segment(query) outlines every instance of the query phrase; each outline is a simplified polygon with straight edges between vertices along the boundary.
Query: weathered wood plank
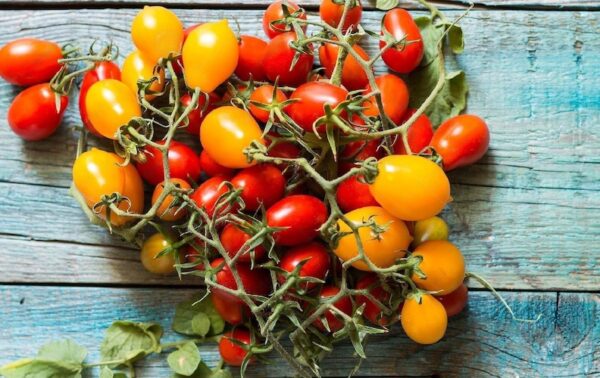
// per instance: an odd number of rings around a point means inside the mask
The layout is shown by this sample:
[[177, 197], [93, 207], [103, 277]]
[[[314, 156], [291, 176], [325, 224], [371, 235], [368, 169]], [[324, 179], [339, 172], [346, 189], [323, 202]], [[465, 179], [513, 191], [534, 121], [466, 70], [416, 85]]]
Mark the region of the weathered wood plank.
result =
[[[594, 321], [600, 316], [600, 298], [597, 294], [517, 293], [502, 293], [519, 317], [531, 318], [541, 314], [541, 320], [533, 324], [513, 322], [504, 309], [488, 292], [472, 292], [467, 312], [450, 321], [447, 338], [438, 344], [426, 347], [417, 346], [404, 337], [398, 326], [394, 327], [391, 335], [371, 339], [367, 349], [368, 357], [358, 374], [362, 376], [424, 376], [437, 375], [446, 377], [463, 376], [591, 376], [600, 372], [600, 354], [596, 347], [600, 341], [600, 323]], [[97, 348], [103, 336], [103, 331], [114, 319], [129, 319], [141, 321], [158, 321], [167, 331], [165, 340], [173, 340], [175, 335], [168, 329], [175, 302], [191, 294], [191, 290], [163, 289], [117, 289], [5, 286], [0, 288], [0, 320], [2, 324], [0, 350], [0, 364], [33, 354], [35, 349], [49, 339], [61, 337], [71, 338], [91, 349], [90, 361], [98, 359]], [[324, 361], [323, 376], [345, 376], [356, 362], [350, 345], [344, 344], [336, 348], [336, 352]], [[274, 356], [273, 365], [251, 367], [249, 374], [256, 377], [278, 377], [291, 376], [292, 372], [282, 360]], [[144, 362], [138, 372], [144, 377], [165, 377], [169, 375], [164, 359], [155, 358]], [[201, 351], [203, 359], [213, 365], [218, 359], [214, 345], [204, 345]]]

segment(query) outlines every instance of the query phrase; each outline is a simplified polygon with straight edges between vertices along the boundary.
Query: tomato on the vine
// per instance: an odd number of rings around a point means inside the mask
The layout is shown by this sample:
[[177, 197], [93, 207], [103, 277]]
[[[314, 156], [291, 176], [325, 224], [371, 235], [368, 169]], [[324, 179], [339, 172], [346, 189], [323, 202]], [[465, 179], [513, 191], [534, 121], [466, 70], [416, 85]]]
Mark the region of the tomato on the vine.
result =
[[[337, 28], [342, 18], [345, 6], [343, 2], [341, 4], [333, 0], [322, 0], [319, 9], [320, 18], [326, 23], [333, 27]], [[354, 0], [350, 3], [350, 7], [347, 11], [342, 30], [344, 33], [349, 29], [355, 29], [361, 20], [362, 12], [362, 6], [359, 0]]]
[[324, 203], [316, 197], [308, 195], [291, 195], [280, 200], [271, 206], [266, 212], [266, 220], [267, 226], [271, 227], [284, 228], [272, 234], [277, 245], [288, 246], [293, 246], [306, 243], [318, 236], [320, 227], [327, 220], [328, 212]]
[[382, 155], [378, 150], [381, 140], [376, 139], [365, 141], [359, 140], [348, 143], [342, 149], [340, 153], [340, 161], [338, 167], [339, 174], [344, 174], [357, 165], [355, 164], [371, 157], [378, 158]]
[[[254, 236], [242, 230], [239, 226], [229, 222], [221, 231], [220, 238], [221, 243], [231, 258], [237, 255], [245, 243]], [[253, 261], [257, 262], [262, 260], [266, 255], [266, 249], [261, 245], [249, 249], [238, 257], [237, 261], [241, 263], [249, 263]]]
[[78, 102], [80, 115], [83, 123], [89, 131], [96, 135], [101, 136], [101, 134], [94, 128], [89, 119], [85, 105], [85, 101], [89, 88], [98, 81], [108, 79], [121, 80], [121, 72], [118, 65], [111, 61], [102, 61], [95, 64], [94, 68], [84, 74], [80, 87], [79, 98]]
[[267, 42], [257, 37], [248, 35], [243, 35], [239, 37], [239, 56], [235, 73], [241, 80], [247, 81], [251, 78], [255, 81], [264, 81], [266, 78], [263, 66], [263, 62], [267, 47]]
[[199, 155], [201, 169], [208, 177], [221, 176], [232, 176], [235, 170], [231, 168], [225, 167], [219, 164], [204, 150]]
[[[235, 268], [241, 280], [244, 290], [248, 294], [266, 296], [271, 292], [272, 288], [271, 280], [269, 274], [264, 269], [256, 267], [252, 270], [248, 264], [236, 263]], [[237, 290], [238, 287], [230, 267], [226, 265], [223, 257], [215, 258], [211, 263], [211, 267], [215, 269], [222, 264], [224, 264], [219, 271], [216, 272], [215, 277], [216, 283], [232, 290]], [[231, 303], [246, 305], [241, 299], [217, 287], [212, 288], [213, 295], [217, 295], [227, 300]]]
[[270, 114], [269, 110], [263, 109], [259, 106], [268, 106], [274, 103], [281, 103], [288, 99], [286, 95], [282, 90], [278, 89], [273, 93], [275, 89], [273, 85], [262, 85], [253, 91], [249, 98], [250, 102], [248, 108], [251, 113], [259, 122], [266, 123], [268, 122]]
[[34, 85], [25, 89], [16, 96], [9, 107], [7, 115], [9, 125], [14, 133], [25, 140], [34, 141], [45, 139], [54, 133], [60, 124], [68, 104], [68, 96], [60, 96], [60, 108], [57, 112], [56, 103], [56, 95], [48, 83]]
[[336, 199], [340, 207], [345, 213], [360, 208], [370, 206], [378, 206], [378, 204], [375, 200], [370, 192], [369, 185], [360, 181], [362, 179], [358, 176], [352, 176], [339, 184], [336, 193]]
[[153, 63], [157, 63], [159, 59], [174, 55], [179, 54], [182, 46], [184, 35], [183, 25], [175, 13], [161, 6], [145, 6], [135, 17], [131, 26], [131, 34], [133, 42], [138, 49]]
[[[330, 254], [325, 246], [318, 242], [312, 242], [290, 248], [285, 251], [281, 257], [278, 266], [289, 273], [293, 272], [299, 264], [304, 263], [299, 271], [299, 277], [311, 277], [324, 281], [330, 268]], [[317, 282], [306, 282], [301, 285], [304, 290], [309, 290], [317, 286]], [[286, 279], [285, 275], [280, 275], [278, 279], [280, 283], [284, 283]]]
[[464, 283], [452, 292], [448, 294], [435, 297], [440, 301], [444, 307], [448, 316], [451, 317], [457, 315], [463, 311], [467, 304], [468, 300], [468, 289]]
[[[348, 212], [344, 216], [355, 225], [359, 227], [358, 232], [361, 241], [364, 254], [374, 265], [380, 268], [386, 268], [392, 266], [396, 261], [404, 256], [412, 239], [404, 222], [396, 218], [380, 207], [370, 206]], [[340, 233], [349, 233], [340, 238], [334, 252], [343, 262], [359, 256], [360, 251], [358, 242], [349, 225], [340, 219], [337, 223]], [[352, 263], [353, 268], [365, 271], [371, 270], [365, 260], [361, 258]], [[371, 220], [380, 232], [376, 234], [372, 226], [360, 226]]]
[[[185, 207], [180, 209], [179, 206], [183, 203], [180, 201], [176, 202], [176, 198], [172, 194], [168, 194], [157, 210], [157, 214], [160, 219], [164, 221], [176, 221], [182, 218], [187, 214], [187, 210]], [[155, 186], [153, 193], [151, 202], [153, 206], [161, 195], [164, 189], [165, 182], [164, 181]], [[190, 190], [191, 186], [184, 180], [177, 178], [171, 178], [170, 182], [182, 190]]]
[[[284, 19], [285, 15], [282, 4], [284, 2], [279, 0], [270, 4], [265, 11], [262, 21], [263, 29], [268, 38], [273, 39], [279, 35], [293, 30], [291, 26], [277, 21], [281, 21]], [[290, 15], [296, 13], [299, 19], [306, 20], [306, 14], [295, 2], [287, 0], [285, 4]], [[306, 30], [306, 25], [301, 25], [301, 29]]]
[[413, 246], [416, 247], [423, 243], [427, 241], [434, 240], [447, 240], [449, 232], [448, 226], [444, 220], [439, 217], [435, 216], [430, 218], [425, 219], [415, 222], [413, 236], [414, 234]]
[[[424, 43], [419, 28], [408, 11], [400, 8], [394, 8], [386, 13], [383, 20], [383, 29], [382, 34], [389, 33], [397, 40], [405, 39], [407, 45], [401, 45], [387, 49], [382, 55], [383, 60], [390, 69], [403, 74], [409, 73], [415, 69], [420, 63], [424, 54]], [[382, 40], [380, 43], [380, 48], [386, 47], [386, 42]]]
[[325, 129], [325, 125], [313, 126], [317, 120], [325, 115], [325, 105], [329, 105], [333, 110], [348, 97], [348, 93], [344, 88], [322, 81], [315, 81], [303, 84], [296, 89], [289, 98], [295, 101], [286, 107], [286, 112], [294, 122], [307, 132], [315, 132], [313, 131], [323, 132]]
[[234, 176], [231, 182], [236, 189], [242, 189], [240, 196], [245, 204], [245, 209], [249, 211], [255, 211], [259, 209], [262, 204], [265, 208], [269, 208], [276, 202], [283, 197], [284, 194], [286, 181], [281, 171], [275, 166], [271, 164], [261, 164], [243, 169]]
[[[392, 320], [391, 316], [385, 314], [378, 304], [374, 302], [366, 295], [358, 295], [356, 299], [358, 306], [365, 305], [362, 315], [372, 323], [379, 326], [386, 326], [390, 324]], [[382, 286], [376, 274], [366, 274], [357, 281], [356, 286], [356, 290], [364, 290], [368, 289], [369, 294], [375, 298], [376, 300], [389, 307], [389, 303], [391, 295]], [[391, 309], [395, 311], [397, 309]]]
[[129, 54], [124, 60], [121, 72], [121, 81], [127, 85], [136, 96], [139, 92], [138, 87], [138, 81], [147, 81], [154, 77], [156, 78], [148, 88], [145, 97], [147, 100], [151, 100], [157, 96], [148, 92], [160, 92], [163, 90], [165, 83], [165, 73], [163, 69], [155, 70], [155, 62], [136, 50]]
[[[348, 54], [342, 66], [341, 82], [344, 87], [351, 91], [365, 88], [369, 82], [367, 75], [364, 68], [360, 64], [355, 57], [350, 54]], [[330, 43], [324, 43], [319, 49], [319, 60], [325, 71], [327, 77], [331, 78], [334, 70], [338, 55], [339, 48], [337, 45]], [[353, 49], [362, 59], [366, 60], [370, 59], [368, 55], [360, 45], [356, 44], [353, 45]]]
[[[327, 328], [320, 318], [316, 319], [313, 324], [316, 328], [323, 332], [331, 331], [333, 333], [343, 328], [344, 323], [334, 311], [327, 309], [320, 317], [324, 317], [327, 323]], [[352, 315], [352, 302], [349, 296], [343, 296], [334, 303], [333, 306], [342, 312], [348, 315]], [[321, 300], [325, 300], [328, 298], [336, 296], [341, 290], [335, 286], [324, 286], [321, 291], [319, 296]]]
[[463, 282], [465, 277], [465, 263], [464, 258], [461, 252], [455, 245], [448, 241], [442, 240], [432, 240], [419, 245], [414, 251], [412, 255], [421, 257], [422, 259], [418, 266], [419, 270], [425, 274], [426, 278], [421, 278], [417, 273], [413, 273], [412, 280], [418, 287], [431, 292], [435, 295], [445, 295], [450, 293], [457, 289]]
[[12, 84], [22, 86], [27, 86], [49, 82], [62, 66], [58, 61], [64, 57], [60, 46], [54, 42], [31, 38], [21, 38], [12, 41], [3, 46], [0, 50], [0, 77]]
[[415, 155], [391, 155], [378, 160], [378, 175], [370, 186], [371, 193], [378, 203], [391, 214], [400, 219], [408, 221], [416, 221], [432, 217], [439, 213], [450, 200], [450, 184], [443, 170], [431, 160]]
[[214, 292], [214, 289], [211, 295], [211, 300], [216, 310], [223, 319], [228, 323], [234, 325], [240, 324], [251, 315], [249, 307], [244, 304], [239, 302], [235, 297], [232, 298], [229, 294], [221, 292]]
[[[215, 103], [219, 102], [220, 98], [214, 91], [207, 94], [201, 94], [198, 100], [197, 106], [188, 114], [188, 123], [186, 129], [187, 132], [193, 135], [199, 135], [200, 128], [205, 116], [217, 107]], [[180, 101], [183, 108], [188, 107], [192, 100], [192, 96], [188, 93], [181, 96]]]
[[[189, 147], [181, 142], [171, 141], [167, 154], [170, 171], [170, 177], [185, 180], [189, 182], [198, 182], [201, 174], [200, 161], [195, 152]], [[147, 145], [143, 151], [145, 158], [145, 162], [141, 163], [139, 161], [136, 165], [141, 175], [146, 181], [152, 185], [157, 185], [164, 180], [163, 153], [157, 148], [153, 146]], [[165, 141], [159, 141], [158, 144], [164, 145]]]
[[250, 358], [250, 362], [255, 361], [252, 356], [248, 357], [250, 346], [251, 348], [252, 342], [251, 335], [247, 329], [238, 327], [224, 334], [219, 341], [219, 352], [224, 362], [232, 366], [241, 366], [246, 358]]
[[205, 181], [192, 193], [190, 197], [196, 204], [199, 208], [204, 208], [211, 217], [215, 211], [218, 199], [223, 195], [228, 192], [228, 188], [223, 182], [228, 181], [228, 177], [222, 176], [215, 176]]
[[[295, 32], [287, 32], [277, 36], [269, 42], [263, 63], [265, 73], [270, 82], [275, 82], [276, 79], [280, 85], [297, 86], [306, 81], [309, 74], [311, 72], [314, 59], [313, 55], [305, 52], [299, 53], [290, 45], [298, 39]], [[292, 69], [292, 62], [296, 61]]]
[[484, 120], [477, 116], [465, 114], [452, 117], [441, 124], [434, 134], [430, 144], [442, 158], [444, 170], [449, 171], [454, 169], [472, 164], [481, 158], [487, 151], [489, 144], [489, 130]]
[[146, 270], [154, 274], [167, 275], [171, 274], [175, 272], [175, 265], [177, 262], [176, 257], [177, 251], [171, 251], [158, 256], [161, 252], [172, 246], [171, 245], [171, 241], [161, 233], [155, 233], [144, 241], [140, 255], [142, 264]]
[[447, 326], [447, 315], [443, 305], [434, 297], [429, 294], [421, 292], [420, 294], [410, 296], [405, 300], [400, 317], [402, 327], [409, 338], [417, 343], [426, 345], [436, 343], [444, 336]]
[[[431, 122], [427, 116], [424, 113], [420, 115], [408, 129], [407, 134], [408, 143], [412, 153], [417, 154], [423, 150], [429, 145], [434, 133]], [[393, 146], [394, 153], [400, 155], [407, 154], [404, 144], [400, 135], [399, 135]], [[416, 110], [408, 108], [399, 124], [405, 123], [416, 111]]]
[[[375, 78], [375, 80], [381, 94], [381, 98], [383, 105], [383, 109], [386, 115], [396, 124], [400, 124], [408, 106], [409, 100], [409, 93], [408, 88], [402, 79], [393, 74], [385, 74]], [[375, 97], [372, 97], [363, 104], [365, 108], [363, 111], [365, 115], [372, 117], [379, 116], [379, 109]], [[368, 85], [364, 93], [372, 93], [372, 88]]]

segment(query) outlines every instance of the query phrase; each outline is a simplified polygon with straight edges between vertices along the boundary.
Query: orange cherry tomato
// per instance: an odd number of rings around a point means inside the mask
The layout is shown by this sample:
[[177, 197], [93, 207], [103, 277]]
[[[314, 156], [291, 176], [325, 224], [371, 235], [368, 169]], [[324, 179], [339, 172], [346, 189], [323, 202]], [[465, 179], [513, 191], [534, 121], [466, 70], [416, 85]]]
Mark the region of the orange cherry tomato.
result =
[[[408, 107], [409, 99], [409, 93], [408, 88], [402, 79], [392, 74], [383, 74], [385, 75], [378, 76], [375, 81], [381, 93], [381, 97], [385, 114], [396, 124], [400, 124]], [[372, 97], [363, 105], [365, 108], [364, 113], [368, 116], [379, 116], [379, 110], [377, 106], [376, 99]], [[370, 93], [372, 90], [370, 86], [367, 86], [366, 93]]]
[[443, 305], [435, 298], [431, 294], [420, 293], [418, 294], [409, 296], [405, 301], [401, 313], [400, 318], [402, 327], [409, 338], [417, 343], [426, 345], [436, 343], [444, 336], [447, 326], [447, 315]]
[[413, 256], [421, 256], [422, 260], [418, 267], [426, 276], [426, 278], [420, 278], [416, 273], [412, 275], [412, 279], [417, 286], [428, 291], [434, 292], [433, 295], [445, 295], [452, 292], [462, 285], [465, 275], [465, 263], [464, 258], [461, 252], [455, 245], [448, 241], [442, 240], [431, 240], [420, 245], [413, 251]]
[[31, 38], [21, 38], [12, 41], [0, 48], [0, 77], [12, 84], [22, 86], [28, 86], [48, 82], [62, 67], [57, 61], [63, 57], [61, 47], [54, 42]]
[[162, 275], [168, 275], [174, 273], [176, 270], [174, 265], [177, 263], [175, 252], [170, 252], [157, 257], [158, 254], [168, 248], [172, 244], [167, 237], [160, 233], [156, 233], [149, 237], [144, 243], [142, 247], [140, 256], [142, 264], [146, 270], [152, 273]]
[[[159, 92], [163, 90], [165, 82], [165, 74], [163, 69], [161, 69], [155, 74], [154, 70], [155, 66], [154, 62], [146, 57], [139, 51], [134, 51], [127, 56], [123, 63], [121, 75], [121, 80], [137, 95], [139, 91], [138, 88], [138, 81], [146, 81], [154, 77], [158, 78], [150, 85], [149, 90], [155, 92]], [[146, 94], [146, 100], [152, 100], [155, 96], [151, 94]]]
[[[342, 66], [341, 83], [350, 91], [366, 88], [369, 82], [367, 75], [364, 69], [350, 53], [346, 58]], [[319, 59], [322, 66], [324, 67], [327, 77], [331, 78], [337, 59], [339, 48], [338, 46], [330, 43], [324, 43], [319, 49]], [[368, 60], [369, 56], [359, 45], [355, 44], [353, 48], [359, 55], [363, 59]]]
[[[284, 2], [279, 0], [270, 4], [265, 11], [262, 21], [263, 29], [269, 39], [273, 39], [280, 34], [294, 30], [292, 27], [293, 26], [276, 22], [284, 19], [284, 13], [282, 3]], [[287, 0], [285, 4], [290, 15], [294, 13], [298, 15], [298, 19], [306, 20], [306, 12], [302, 9], [293, 1]], [[306, 32], [306, 25], [301, 25], [301, 28]]]
[[288, 98], [284, 92], [279, 89], [274, 92], [275, 88], [271, 85], [262, 85], [254, 90], [250, 96], [250, 103], [248, 108], [252, 115], [259, 121], [263, 123], [267, 123], [269, 119], [270, 113], [268, 110], [260, 108], [259, 105], [266, 106], [271, 105], [273, 102], [280, 103], [284, 101]]
[[[341, 4], [333, 0], [322, 0], [319, 9], [319, 13], [322, 20], [329, 25], [337, 28], [342, 18], [345, 6], [343, 1]], [[356, 0], [351, 2], [350, 8], [348, 9], [344, 23], [342, 27], [342, 31], [345, 32], [349, 29], [355, 29], [361, 20], [362, 12], [362, 6], [359, 0]]]
[[179, 19], [172, 11], [160, 6], [146, 6], [136, 15], [132, 23], [131, 30], [132, 39], [136, 47], [152, 62], [156, 63], [159, 59], [180, 53], [184, 37], [183, 25]]
[[[158, 209], [157, 214], [160, 219], [166, 221], [177, 221], [186, 215], [187, 211], [185, 208], [178, 210], [179, 206], [182, 202], [176, 202], [176, 198], [172, 195], [168, 194]], [[152, 205], [154, 205], [164, 190], [164, 181], [156, 186], [152, 196]], [[191, 186], [184, 180], [175, 178], [169, 179], [173, 184], [182, 189], [187, 190], [191, 189]]]

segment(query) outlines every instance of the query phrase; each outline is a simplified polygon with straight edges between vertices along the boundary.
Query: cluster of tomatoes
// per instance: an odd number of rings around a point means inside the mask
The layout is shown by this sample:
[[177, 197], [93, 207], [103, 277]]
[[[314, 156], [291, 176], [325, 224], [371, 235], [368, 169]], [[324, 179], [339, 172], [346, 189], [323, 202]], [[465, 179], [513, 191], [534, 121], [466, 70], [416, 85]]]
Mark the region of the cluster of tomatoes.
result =
[[[338, 37], [357, 32], [363, 10], [358, 0], [341, 4], [332, 0], [322, 0], [320, 15], [326, 39], [305, 36], [310, 20], [305, 11], [292, 2], [274, 1], [264, 13], [263, 25], [268, 41], [249, 35], [236, 36], [225, 20], [195, 25], [185, 29], [176, 14], [160, 6], [144, 7], [132, 21], [131, 36], [136, 49], [118, 66], [110, 60], [97, 61], [80, 82], [79, 107], [82, 120], [88, 131], [104, 139], [129, 143], [115, 153], [93, 148], [78, 155], [73, 167], [74, 186], [93, 213], [119, 231], [145, 220], [162, 230], [143, 241], [141, 262], [151, 273], [170, 274], [177, 266], [199, 271], [210, 285], [214, 307], [234, 328], [218, 345], [225, 361], [236, 366], [249, 358], [259, 334], [246, 329], [257, 306], [275, 294], [289, 317], [310, 321], [306, 326], [325, 335], [341, 334], [358, 314], [377, 327], [389, 327], [399, 319], [407, 335], [417, 343], [432, 344], [444, 337], [448, 317], [458, 314], [466, 304], [465, 265], [461, 251], [448, 240], [448, 226], [438, 215], [451, 199], [449, 182], [445, 172], [475, 162], [486, 153], [490, 137], [485, 121], [474, 115], [460, 115], [447, 120], [435, 129], [424, 112], [408, 108], [409, 90], [401, 76], [417, 69], [426, 50], [420, 31], [410, 14], [401, 8], [388, 11], [382, 21], [381, 57], [392, 73], [374, 76], [367, 52], [356, 43], [338, 59], [343, 47]], [[0, 49], [0, 76], [14, 84], [29, 87], [16, 97], [8, 112], [10, 128], [26, 140], [43, 139], [54, 132], [68, 103], [66, 93], [55, 93], [49, 82], [62, 68], [63, 50], [52, 42], [22, 38]], [[384, 123], [396, 128], [415, 117], [407, 131], [374, 137]], [[202, 149], [177, 139], [181, 129], [199, 138]], [[145, 185], [152, 188], [151, 200], [145, 203]], [[323, 69], [313, 72], [316, 55]], [[399, 42], [389, 46], [389, 37]], [[263, 316], [273, 309], [261, 309]]]

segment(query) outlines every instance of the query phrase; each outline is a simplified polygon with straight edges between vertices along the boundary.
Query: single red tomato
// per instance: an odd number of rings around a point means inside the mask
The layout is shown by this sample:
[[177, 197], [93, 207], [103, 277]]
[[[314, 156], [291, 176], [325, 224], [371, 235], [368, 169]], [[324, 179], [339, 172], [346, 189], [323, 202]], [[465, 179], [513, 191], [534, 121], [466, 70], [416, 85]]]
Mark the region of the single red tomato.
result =
[[271, 164], [261, 164], [246, 168], [237, 173], [231, 181], [234, 187], [242, 190], [240, 197], [241, 197], [245, 204], [245, 209], [251, 211], [255, 211], [259, 209], [262, 204], [265, 208], [269, 208], [276, 202], [283, 197], [286, 181], [281, 171], [275, 166]]
[[[413, 154], [417, 154], [428, 146], [434, 134], [433, 128], [431, 122], [427, 116], [423, 113], [414, 122], [409, 128], [407, 134], [408, 143]], [[397, 139], [393, 146], [394, 153], [397, 154], [403, 155], [407, 154], [404, 144], [400, 135], [399, 134]], [[400, 123], [403, 124], [417, 111], [414, 109], [410, 109], [409, 107]]]
[[[199, 135], [200, 127], [205, 116], [211, 111], [217, 107], [217, 103], [220, 101], [220, 97], [214, 91], [207, 94], [201, 94], [198, 100], [197, 107], [188, 114], [188, 124], [186, 128], [187, 132], [193, 135]], [[190, 94], [186, 93], [180, 97], [181, 105], [185, 108], [191, 103], [192, 97]]]
[[[320, 16], [323, 21], [333, 27], [337, 28], [342, 18], [345, 6], [343, 1], [342, 3], [332, 0], [322, 0], [319, 9]], [[360, 0], [356, 0], [351, 2], [350, 8], [347, 10], [346, 15], [342, 29], [344, 33], [349, 29], [355, 29], [360, 22], [362, 14], [362, 7]]]
[[219, 164], [204, 150], [199, 155], [201, 169], [208, 177], [212, 177], [221, 175], [222, 176], [231, 176], [236, 171], [231, 168], [225, 167]]
[[[246, 242], [254, 236], [249, 234], [233, 223], [228, 223], [221, 232], [220, 237], [221, 243], [232, 259], [235, 255], [236, 256]], [[245, 252], [238, 257], [237, 261], [241, 263], [249, 263], [253, 260], [257, 262], [263, 259], [266, 255], [266, 249], [261, 245]]]
[[349, 212], [356, 209], [369, 206], [379, 206], [370, 192], [369, 185], [360, 181], [360, 177], [356, 176], [352, 176], [342, 182], [338, 187], [336, 193], [336, 197], [339, 207], [345, 212]]
[[288, 99], [287, 98], [286, 94], [278, 88], [273, 94], [275, 88], [271, 85], [263, 85], [253, 90], [249, 98], [250, 102], [248, 108], [254, 118], [263, 123], [267, 123], [269, 119], [270, 113], [268, 110], [260, 108], [258, 105], [268, 106], [274, 103], [281, 103]]
[[234, 73], [242, 80], [247, 81], [251, 76], [254, 81], [264, 81], [266, 78], [263, 67], [263, 62], [267, 47], [267, 42], [257, 37], [246, 35], [239, 36], [239, 56], [237, 66]]
[[[278, 265], [282, 269], [290, 273], [294, 271], [298, 265], [304, 262], [299, 272], [299, 277], [312, 277], [324, 281], [330, 268], [330, 253], [324, 245], [318, 242], [310, 242], [310, 243], [297, 246], [286, 250], [282, 256]], [[318, 284], [314, 282], [307, 282], [302, 285], [304, 290], [310, 290]], [[286, 276], [280, 275], [278, 278], [280, 283], [286, 282]]]
[[490, 139], [489, 130], [484, 120], [477, 116], [465, 114], [453, 117], [445, 121], [435, 132], [431, 141], [431, 145], [442, 158], [443, 167], [446, 172], [454, 169], [472, 164], [480, 159], [486, 152], [488, 148]]
[[248, 357], [249, 351], [252, 344], [252, 337], [247, 329], [238, 327], [229, 332], [225, 333], [219, 340], [219, 352], [224, 362], [232, 366], [241, 366], [246, 358], [249, 358], [251, 362], [255, 360], [252, 356]]
[[327, 220], [328, 212], [324, 203], [317, 198], [309, 195], [292, 195], [282, 199], [277, 202], [266, 211], [266, 222], [269, 227], [280, 227], [284, 229], [273, 234], [276, 244], [284, 246], [293, 246], [306, 243], [318, 236], [320, 227]]
[[[297, 59], [296, 58], [297, 51], [292, 48], [291, 43], [297, 40], [295, 32], [287, 32], [277, 36], [269, 42], [263, 63], [265, 73], [270, 82], [274, 82], [277, 78], [280, 85], [291, 86], [297, 86], [306, 81], [309, 74], [312, 69], [314, 59], [313, 55], [305, 52], [298, 54]], [[292, 63], [296, 59], [295, 65], [291, 68]]]
[[445, 309], [448, 317], [451, 317], [461, 313], [467, 304], [468, 300], [468, 290], [467, 285], [463, 284], [455, 290], [449, 294], [436, 297], [440, 303], [441, 302]]
[[251, 316], [251, 312], [248, 306], [243, 303], [240, 303], [238, 299], [234, 297], [233, 298], [228, 294], [221, 291], [215, 291], [214, 288], [211, 294], [211, 299], [215, 309], [226, 322], [232, 325], [238, 325], [244, 322], [244, 320]]
[[[245, 292], [250, 295], [268, 296], [272, 289], [272, 284], [270, 276], [266, 270], [256, 267], [252, 270], [248, 264], [236, 263], [235, 268], [240, 278]], [[224, 264], [217, 273], [215, 279], [217, 284], [236, 291], [238, 287], [230, 267], [225, 264], [223, 257], [215, 258], [211, 263], [211, 267], [216, 268], [222, 264]], [[219, 288], [213, 287], [212, 292], [230, 300], [233, 303], [245, 304], [241, 299]]]
[[55, 132], [62, 120], [64, 112], [68, 104], [68, 96], [60, 96], [60, 108], [57, 112], [56, 103], [56, 95], [48, 83], [34, 85], [24, 90], [17, 95], [9, 107], [7, 115], [9, 125], [14, 133], [25, 140], [34, 141], [45, 139]]
[[[326, 310], [321, 317], [325, 316], [329, 330], [333, 333], [343, 328], [344, 323], [332, 310]], [[342, 312], [348, 315], [352, 315], [352, 302], [349, 296], [343, 296], [334, 303], [334, 307], [335, 307]], [[338, 294], [340, 290], [338, 287], [332, 286], [324, 286], [320, 294], [321, 301], [325, 300]], [[327, 332], [327, 329], [321, 319], [316, 319], [313, 324], [316, 328], [323, 332]]]
[[[359, 295], [356, 299], [358, 306], [365, 305], [362, 315], [372, 323], [379, 326], [386, 326], [390, 324], [392, 320], [392, 316], [386, 315], [384, 313], [380, 307], [368, 297], [364, 295]], [[356, 289], [360, 290], [367, 289], [372, 296], [384, 305], [389, 305], [391, 295], [382, 287], [376, 274], [366, 274], [357, 281], [356, 285]]]
[[[342, 85], [347, 89], [351, 91], [365, 88], [369, 82], [367, 74], [355, 57], [350, 54], [346, 57], [342, 67], [341, 80]], [[337, 45], [330, 43], [324, 43], [319, 49], [319, 58], [320, 62], [323, 67], [328, 78], [331, 78], [337, 60], [339, 48]], [[362, 59], [367, 60], [369, 59], [368, 54], [357, 44], [353, 45], [353, 49]], [[332, 0], [324, 0], [328, 2]]]
[[[383, 60], [390, 69], [403, 74], [411, 73], [420, 63], [424, 54], [424, 46], [422, 37], [419, 28], [408, 11], [400, 8], [394, 8], [386, 13], [383, 20], [383, 27], [382, 36], [386, 30], [397, 40], [405, 39], [408, 43], [404, 46], [399, 46], [386, 50], [382, 55]], [[386, 43], [383, 39], [380, 43], [380, 48], [385, 47]]]
[[[282, 5], [283, 1], [276, 1], [271, 3], [265, 11], [262, 21], [263, 29], [268, 38], [273, 39], [279, 35], [293, 30], [292, 26], [284, 23], [276, 22], [282, 20], [285, 16]], [[287, 0], [286, 4], [289, 14], [297, 14], [299, 19], [306, 20], [306, 14], [295, 2]], [[301, 25], [302, 29], [306, 31], [306, 25]]]
[[[282, 158], [291, 159], [297, 158], [301, 156], [301, 151], [299, 147], [295, 144], [291, 142], [280, 142], [268, 149], [268, 156], [273, 157], [278, 157]], [[269, 143], [267, 146], [271, 145]]]
[[381, 141], [376, 139], [375, 140], [350, 142], [343, 147], [340, 153], [340, 160], [338, 168], [339, 173], [342, 174], [347, 172], [351, 169], [356, 166], [356, 162], [363, 161], [370, 157], [378, 158], [382, 155], [378, 150]]
[[211, 216], [213, 215], [217, 201], [221, 196], [228, 192], [228, 187], [222, 183], [228, 180], [228, 177], [224, 176], [215, 176], [205, 181], [191, 194], [190, 198], [195, 202], [197, 206], [205, 209], [207, 213]]
[[[178, 178], [192, 183], [198, 182], [201, 173], [200, 160], [194, 151], [189, 147], [181, 142], [171, 141], [167, 155], [170, 169], [170, 178]], [[144, 163], [136, 163], [136, 166], [142, 177], [151, 185], [157, 185], [164, 180], [163, 159], [161, 151], [154, 147], [149, 145], [144, 148], [144, 153], [146, 160]], [[158, 144], [164, 144], [164, 141], [159, 141]]]
[[85, 105], [85, 97], [87, 94], [89, 88], [98, 81], [108, 79], [121, 80], [121, 72], [118, 65], [111, 61], [103, 61], [95, 64], [93, 69], [85, 73], [81, 82], [78, 102], [80, 114], [83, 123], [89, 131], [98, 136], [102, 135], [94, 128], [89, 119]]
[[0, 77], [12, 84], [22, 86], [27, 86], [49, 82], [62, 66], [58, 61], [64, 57], [60, 46], [54, 42], [31, 38], [21, 38], [12, 41], [3, 46], [0, 50]]
[[[308, 82], [298, 87], [292, 94], [289, 99], [296, 100], [286, 107], [286, 113], [303, 129], [308, 132], [313, 132], [315, 129], [313, 126], [317, 119], [325, 115], [324, 105], [329, 105], [333, 110], [348, 97], [348, 93], [344, 88], [336, 86], [327, 82], [320, 81], [318, 82]], [[325, 130], [325, 125], [321, 125], [316, 128], [321, 133]]]
[[[384, 111], [394, 123], [399, 124], [407, 110], [409, 101], [409, 93], [408, 88], [402, 79], [393, 74], [384, 74], [376, 78], [376, 83], [381, 93], [381, 97], [383, 104]], [[362, 105], [366, 108], [362, 112], [368, 116], [379, 116], [379, 111], [375, 98], [372, 97]], [[364, 92], [369, 93], [373, 90], [369, 85]]]

